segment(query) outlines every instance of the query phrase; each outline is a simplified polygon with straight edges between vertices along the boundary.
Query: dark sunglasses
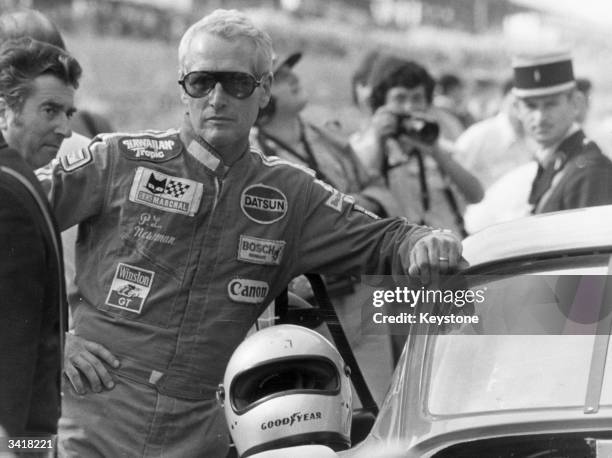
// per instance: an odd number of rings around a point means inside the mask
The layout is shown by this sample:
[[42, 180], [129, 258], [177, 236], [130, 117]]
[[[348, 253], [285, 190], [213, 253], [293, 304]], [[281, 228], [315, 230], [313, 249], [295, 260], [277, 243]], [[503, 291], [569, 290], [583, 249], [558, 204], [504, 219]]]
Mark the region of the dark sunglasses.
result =
[[182, 86], [187, 94], [194, 98], [201, 98], [209, 94], [215, 86], [218, 81], [226, 93], [238, 99], [244, 99], [252, 95], [256, 87], [261, 85], [263, 77], [258, 81], [254, 76], [247, 73], [239, 72], [221, 72], [193, 71], [184, 76], [178, 83]]

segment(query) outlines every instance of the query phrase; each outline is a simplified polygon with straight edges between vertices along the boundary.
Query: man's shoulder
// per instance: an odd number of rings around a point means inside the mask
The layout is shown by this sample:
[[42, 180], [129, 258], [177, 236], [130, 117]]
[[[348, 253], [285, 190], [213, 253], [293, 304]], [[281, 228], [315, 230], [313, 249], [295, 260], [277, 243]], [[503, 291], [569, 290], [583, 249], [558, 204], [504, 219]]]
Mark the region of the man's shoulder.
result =
[[252, 146], [251, 147], [248, 152], [248, 158], [258, 167], [263, 171], [267, 170], [291, 175], [315, 178], [315, 171], [303, 165], [283, 159], [277, 156], [266, 156], [258, 149]]

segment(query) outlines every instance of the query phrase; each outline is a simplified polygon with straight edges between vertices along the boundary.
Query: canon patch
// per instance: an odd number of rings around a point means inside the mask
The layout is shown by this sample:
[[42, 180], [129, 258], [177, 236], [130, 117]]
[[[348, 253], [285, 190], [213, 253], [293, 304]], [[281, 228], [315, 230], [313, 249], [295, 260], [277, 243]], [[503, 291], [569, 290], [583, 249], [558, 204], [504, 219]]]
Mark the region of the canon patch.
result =
[[253, 221], [262, 224], [270, 224], [280, 220], [286, 215], [288, 208], [288, 202], [286, 197], [279, 189], [261, 184], [256, 184], [248, 187], [244, 190], [241, 196], [241, 209], [246, 216]]
[[250, 263], [265, 265], [279, 265], [282, 258], [283, 251], [287, 242], [280, 240], [276, 240], [266, 239], [244, 235], [241, 235], [239, 240], [238, 255], [238, 260]]
[[110, 306], [140, 314], [144, 303], [150, 291], [154, 276], [154, 272], [129, 265], [123, 263], [119, 263], [116, 271], [105, 303]]
[[130, 201], [169, 212], [183, 214], [189, 216], [193, 216], [197, 211], [199, 207], [203, 192], [203, 185], [195, 181], [183, 178], [168, 175], [143, 167], [138, 167], [130, 190], [129, 199]]
[[227, 287], [228, 295], [232, 301], [253, 304], [261, 304], [266, 296], [267, 296], [269, 289], [268, 283], [263, 281], [240, 278], [235, 278], [230, 281]]
[[181, 153], [182, 145], [176, 137], [162, 136], [164, 137], [146, 136], [140, 136], [138, 137], [126, 137], [119, 139], [118, 143], [120, 151], [127, 159], [134, 160], [138, 160], [154, 162], [163, 162], [178, 156]]

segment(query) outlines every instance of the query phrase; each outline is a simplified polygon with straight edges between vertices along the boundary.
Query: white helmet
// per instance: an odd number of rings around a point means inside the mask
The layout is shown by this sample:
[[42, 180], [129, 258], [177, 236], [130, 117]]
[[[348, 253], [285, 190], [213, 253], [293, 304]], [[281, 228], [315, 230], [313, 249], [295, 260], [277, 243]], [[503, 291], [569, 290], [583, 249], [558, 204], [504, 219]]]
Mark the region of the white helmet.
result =
[[315, 331], [297, 325], [280, 325], [267, 328], [252, 335], [243, 341], [234, 352], [227, 366], [223, 383], [219, 388], [218, 397], [224, 407], [226, 420], [238, 454], [245, 457], [267, 450], [313, 443], [326, 445], [335, 450], [339, 450], [350, 447], [350, 433], [352, 414], [352, 395], [349, 369], [336, 349], [329, 341]]

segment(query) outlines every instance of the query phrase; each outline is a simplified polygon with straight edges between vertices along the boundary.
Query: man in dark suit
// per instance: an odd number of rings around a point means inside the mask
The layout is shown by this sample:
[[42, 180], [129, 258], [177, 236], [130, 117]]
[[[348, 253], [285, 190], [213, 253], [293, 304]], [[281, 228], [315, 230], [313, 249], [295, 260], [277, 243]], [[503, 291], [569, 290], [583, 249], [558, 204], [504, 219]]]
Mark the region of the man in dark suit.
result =
[[73, 97], [81, 71], [79, 63], [59, 48], [28, 39], [4, 43], [0, 48], [0, 306], [3, 315], [0, 321], [0, 368], [0, 425], [9, 436], [40, 436], [56, 433], [60, 409], [60, 383], [62, 352], [62, 336], [67, 327], [67, 316], [61, 243], [57, 226], [33, 169], [54, 157], [63, 139], [71, 134], [69, 118], [74, 109]]
[[578, 99], [570, 54], [565, 51], [544, 54], [515, 56], [513, 60], [514, 74], [514, 93], [517, 97], [519, 114], [527, 134], [533, 138], [539, 147], [536, 156], [539, 164], [538, 172], [532, 186], [529, 201], [532, 206], [532, 212], [537, 214], [569, 209], [608, 204], [612, 204], [612, 162], [605, 156], [594, 142], [588, 139], [576, 121], [578, 110]]

